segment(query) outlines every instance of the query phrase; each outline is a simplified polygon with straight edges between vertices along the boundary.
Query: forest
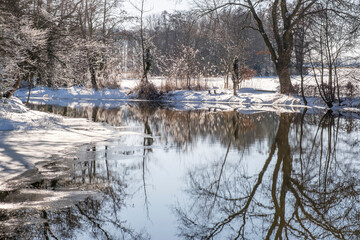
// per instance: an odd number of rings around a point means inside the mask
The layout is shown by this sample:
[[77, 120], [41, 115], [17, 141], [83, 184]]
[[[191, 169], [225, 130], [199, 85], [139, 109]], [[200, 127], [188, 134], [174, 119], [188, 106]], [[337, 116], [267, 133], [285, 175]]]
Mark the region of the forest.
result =
[[[1, 27], [0, 44], [0, 89], [2, 97], [11, 97], [20, 86], [44, 86], [55, 88], [60, 87], [83, 86], [96, 89], [120, 87], [119, 81], [124, 78], [147, 79], [147, 75], [164, 77], [168, 81], [169, 89], [194, 88], [193, 80], [199, 80], [209, 77], [224, 77], [224, 88], [234, 87], [243, 80], [255, 76], [278, 76], [281, 93], [299, 93], [305, 98], [306, 92], [303, 82], [298, 87], [291, 83], [291, 75], [314, 75], [319, 95], [330, 108], [341, 95], [342, 87], [346, 86], [355, 92], [359, 79], [356, 74], [347, 75], [346, 83], [340, 86], [341, 69], [356, 70], [359, 66], [359, 53], [353, 50], [358, 48], [360, 5], [358, 0], [346, 0], [250, 1], [219, 1], [198, 0], [192, 2], [193, 9], [187, 11], [163, 12], [159, 14], [146, 15], [145, 0], [135, 3], [138, 14], [129, 14], [122, 0], [0, 0], [0, 23]], [[239, 70], [234, 70], [234, 58], [238, 59], [236, 65]], [[151, 62], [146, 71], [146, 62], [148, 57]]]

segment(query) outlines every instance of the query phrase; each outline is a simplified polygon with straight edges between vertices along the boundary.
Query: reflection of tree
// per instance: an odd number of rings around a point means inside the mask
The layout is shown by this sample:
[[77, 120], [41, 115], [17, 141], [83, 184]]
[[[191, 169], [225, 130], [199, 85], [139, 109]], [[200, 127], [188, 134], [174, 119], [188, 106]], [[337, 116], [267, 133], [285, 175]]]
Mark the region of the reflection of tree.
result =
[[[149, 239], [145, 233], [134, 231], [126, 222], [120, 214], [125, 205], [128, 195], [126, 190], [127, 186], [122, 178], [118, 178], [114, 177], [113, 172], [109, 170], [107, 155], [108, 146], [105, 146], [105, 152], [101, 151], [99, 147], [94, 146], [85, 148], [86, 157], [80, 161], [77, 161], [74, 172], [70, 174], [68, 179], [57, 181], [57, 186], [51, 186], [51, 188], [55, 187], [55, 190], [72, 190], [73, 188], [88, 189], [94, 189], [101, 192], [100, 196], [90, 195], [84, 200], [78, 200], [73, 206], [57, 209], [39, 209], [33, 208], [14, 210], [0, 210], [0, 235], [7, 239], [78, 239], [78, 233], [86, 233], [90, 238], [101, 239]], [[46, 188], [48, 184], [38, 184], [38, 188]], [[128, 169], [118, 175], [125, 176]]]
[[192, 145], [200, 138], [208, 138], [213, 142], [219, 141], [226, 147], [230, 141], [234, 147], [240, 149], [247, 148], [259, 139], [263, 139], [272, 138], [276, 131], [276, 125], [272, 124], [279, 118], [275, 113], [241, 114], [235, 111], [211, 112], [202, 110], [184, 111], [175, 111], [142, 103], [140, 104], [123, 106], [118, 108], [86, 107], [73, 108], [67, 107], [52, 106], [30, 105], [33, 109], [60, 114], [65, 114], [70, 117], [81, 117], [91, 119], [95, 121], [108, 123], [115, 126], [128, 126], [135, 123], [139, 126], [143, 125], [146, 118], [148, 122], [147, 126], [153, 131], [153, 135], [158, 136], [162, 136], [160, 140], [166, 143], [173, 142], [180, 150], [191, 150]]
[[267, 126], [273, 126], [273, 121], [277, 118], [275, 114], [269, 113], [253, 114], [251, 115], [241, 114], [235, 111], [219, 112], [217, 113], [197, 110], [184, 112], [182, 111], [169, 111], [163, 110], [157, 112], [157, 115], [152, 116], [152, 123], [161, 123], [163, 126], [162, 139], [168, 139], [174, 142], [177, 146], [183, 150], [190, 150], [193, 144], [199, 140], [208, 138], [212, 142], [219, 142], [226, 146], [232, 141], [234, 147], [242, 149], [247, 148], [259, 138], [266, 139], [269, 135], [271, 136], [276, 129]]
[[147, 191], [146, 178], [146, 162], [148, 159], [148, 153], [153, 151], [151, 150], [153, 149], [149, 148], [147, 148], [153, 144], [152, 132], [149, 123], [148, 118], [150, 117], [146, 116], [145, 115], [144, 124], [144, 134], [145, 134], [143, 142], [143, 147], [142, 166], [142, 177], [144, 193], [145, 206], [146, 208], [148, 218], [149, 216], [149, 203]]
[[47, 210], [25, 209], [9, 211], [1, 211], [0, 235], [0, 239], [78, 239], [77, 233], [86, 232], [89, 237], [99, 239], [148, 239], [145, 234], [136, 232], [126, 225], [126, 221], [119, 218], [120, 209], [117, 209], [111, 217], [103, 213], [110, 210], [103, 206], [104, 203], [96, 199], [88, 198], [78, 203], [74, 206], [58, 210]]
[[[292, 123], [297, 119], [293, 116], [288, 114], [281, 114], [279, 126], [261, 171], [254, 177], [238, 167], [238, 163], [227, 163], [228, 167], [224, 169], [223, 160], [218, 164], [208, 166], [203, 169], [189, 171], [189, 191], [194, 202], [189, 209], [177, 207], [176, 212], [180, 221], [179, 236], [188, 239], [212, 239], [216, 237], [220, 239], [228, 238], [235, 239], [343, 239], [360, 237], [358, 230], [360, 226], [358, 205], [359, 201], [359, 187], [358, 170], [349, 171], [350, 166], [337, 160], [336, 156], [340, 154], [344, 157], [344, 152], [337, 147], [340, 141], [339, 125], [340, 121], [335, 121], [331, 114], [327, 114], [321, 119], [314, 137], [312, 139], [314, 128], [304, 124], [304, 114], [300, 121], [300, 130]], [[355, 149], [346, 156], [354, 158], [357, 153]], [[290, 143], [298, 142], [300, 138], [300, 146], [292, 147]], [[219, 186], [219, 171], [222, 176], [222, 182]], [[340, 142], [345, 145], [345, 140]]]

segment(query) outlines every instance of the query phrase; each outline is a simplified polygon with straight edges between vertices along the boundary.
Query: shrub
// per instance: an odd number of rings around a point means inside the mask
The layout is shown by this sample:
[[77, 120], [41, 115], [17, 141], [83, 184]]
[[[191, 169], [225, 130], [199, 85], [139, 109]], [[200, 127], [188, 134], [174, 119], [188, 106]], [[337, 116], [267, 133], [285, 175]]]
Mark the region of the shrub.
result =
[[114, 79], [106, 81], [99, 81], [99, 84], [100, 88], [115, 89], [119, 89], [121, 86], [120, 82]]
[[252, 79], [256, 74], [256, 71], [247, 67], [244, 67], [240, 69], [239, 76], [240, 82], [246, 80]]
[[133, 89], [132, 93], [133, 91], [136, 95], [138, 99], [149, 100], [156, 100], [160, 99], [161, 95], [158, 91], [155, 86], [152, 82], [142, 81]]
[[356, 90], [356, 86], [352, 83], [349, 80], [345, 86], [346, 91], [346, 95], [349, 97], [353, 97], [355, 94]]
[[164, 92], [168, 93], [168, 92], [176, 90], [176, 86], [175, 85], [172, 81], [166, 80], [165, 85], [162, 84], [160, 90], [162, 92]]

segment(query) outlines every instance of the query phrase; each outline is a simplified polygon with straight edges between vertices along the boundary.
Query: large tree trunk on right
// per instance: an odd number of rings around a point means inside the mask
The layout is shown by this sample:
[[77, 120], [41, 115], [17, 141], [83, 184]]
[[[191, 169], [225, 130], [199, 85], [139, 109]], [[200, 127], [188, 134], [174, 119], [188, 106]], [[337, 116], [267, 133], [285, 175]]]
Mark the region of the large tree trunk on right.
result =
[[295, 93], [295, 90], [291, 82], [290, 73], [290, 57], [284, 56], [286, 57], [279, 58], [278, 62], [275, 63], [276, 67], [276, 71], [279, 78], [280, 88], [280, 93], [285, 94]]

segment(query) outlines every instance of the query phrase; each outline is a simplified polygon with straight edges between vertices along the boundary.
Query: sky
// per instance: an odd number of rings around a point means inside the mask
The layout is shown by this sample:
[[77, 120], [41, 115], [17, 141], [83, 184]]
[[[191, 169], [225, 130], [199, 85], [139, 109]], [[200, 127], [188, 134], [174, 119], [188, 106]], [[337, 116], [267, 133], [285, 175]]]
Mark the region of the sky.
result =
[[[190, 8], [189, 0], [145, 0], [145, 8], [144, 8], [146, 12], [145, 15], [148, 15], [160, 13], [164, 11], [172, 12], [176, 10], [186, 10]], [[137, 6], [141, 6], [141, 0], [126, 0], [125, 5], [124, 3], [127, 12], [134, 14], [138, 13], [134, 7], [130, 4], [130, 1], [133, 5]]]

